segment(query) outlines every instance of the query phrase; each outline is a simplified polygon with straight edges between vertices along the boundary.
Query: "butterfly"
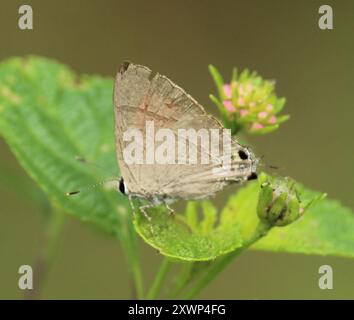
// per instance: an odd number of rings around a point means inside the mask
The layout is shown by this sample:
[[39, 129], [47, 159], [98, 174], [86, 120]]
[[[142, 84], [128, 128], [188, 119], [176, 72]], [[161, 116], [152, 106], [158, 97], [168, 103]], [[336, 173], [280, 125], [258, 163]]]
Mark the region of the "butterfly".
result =
[[[171, 212], [170, 203], [180, 199], [187, 200], [203, 199], [211, 197], [228, 185], [248, 180], [257, 179], [257, 166], [258, 160], [249, 148], [241, 145], [230, 134], [230, 160], [228, 170], [222, 170], [224, 145], [220, 143], [224, 138], [223, 133], [226, 129], [216, 118], [206, 112], [204, 108], [192, 97], [168, 78], [158, 73], [154, 74], [149, 68], [128, 62], [124, 62], [117, 73], [114, 90], [114, 102], [116, 154], [121, 174], [121, 178], [119, 182], [119, 191], [128, 196], [130, 200], [135, 198], [147, 200], [148, 204], [140, 207], [140, 211], [147, 215], [145, 210], [163, 203]], [[176, 141], [170, 140], [167, 150], [175, 156], [178, 152], [182, 141], [179, 133], [188, 131], [193, 133], [208, 132], [214, 132], [214, 142], [210, 142], [211, 136], [207, 137], [209, 142], [204, 144], [198, 142], [199, 137], [184, 144], [186, 151], [189, 146], [187, 155], [191, 156], [192, 150], [197, 156], [197, 160], [209, 158], [209, 162], [170, 161], [166, 163], [147, 161], [147, 155], [154, 155], [154, 151], [149, 149], [156, 147], [154, 137], [148, 137], [148, 126], [154, 124], [154, 132], [163, 129], [176, 135]], [[137, 161], [127, 161], [127, 150], [131, 147], [133, 132], [142, 139], [135, 141], [136, 153], [139, 149], [141, 153]], [[187, 152], [183, 152], [184, 160]]]

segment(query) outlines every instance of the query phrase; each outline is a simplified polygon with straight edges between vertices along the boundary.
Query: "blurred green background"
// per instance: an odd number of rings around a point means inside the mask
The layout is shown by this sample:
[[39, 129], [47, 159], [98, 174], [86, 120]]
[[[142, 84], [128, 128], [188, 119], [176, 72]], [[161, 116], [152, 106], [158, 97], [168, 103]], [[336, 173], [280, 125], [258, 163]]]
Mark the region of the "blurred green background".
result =
[[[234, 66], [258, 71], [263, 77], [277, 80], [276, 93], [288, 99], [284, 111], [293, 117], [275, 133], [250, 140], [258, 155], [265, 155], [265, 162], [283, 167], [279, 174], [291, 176], [311, 188], [325, 192], [354, 209], [353, 186], [353, 139], [354, 95], [353, 87], [354, 65], [354, 2], [350, 0], [335, 1], [200, 1], [136, 1], [92, 0], [32, 1], [2, 0], [0, 6], [0, 59], [30, 54], [46, 56], [67, 64], [79, 73], [95, 73], [113, 77], [121, 62], [126, 59], [145, 65], [168, 76], [190, 93], [212, 113], [216, 114], [215, 108], [208, 98], [208, 94], [216, 91], [206, 66], [211, 62], [227, 77]], [[268, 253], [248, 251], [238, 259], [199, 296], [203, 298], [237, 299], [354, 298], [354, 260], [340, 258]], [[61, 236], [52, 268], [43, 287], [42, 298], [129, 298], [129, 284], [123, 256], [117, 241], [93, 228], [70, 217]], [[18, 267], [23, 264], [32, 264], [45, 239], [42, 208], [22, 191], [22, 185], [32, 183], [9, 150], [4, 141], [0, 140], [0, 174], [11, 169], [19, 176], [15, 185], [9, 185], [0, 176], [0, 298], [23, 298], [23, 292], [18, 289]], [[160, 254], [141, 242], [142, 259], [147, 280], [151, 280], [158, 265]], [[34, 13], [34, 31], [21, 31], [18, 27], [18, 7], [24, 3], [32, 5]], [[324, 264], [332, 265], [334, 272], [334, 289], [325, 291], [318, 289], [318, 268]], [[323, 4], [330, 4], [334, 12], [334, 30], [320, 30], [318, 26], [318, 8]]]

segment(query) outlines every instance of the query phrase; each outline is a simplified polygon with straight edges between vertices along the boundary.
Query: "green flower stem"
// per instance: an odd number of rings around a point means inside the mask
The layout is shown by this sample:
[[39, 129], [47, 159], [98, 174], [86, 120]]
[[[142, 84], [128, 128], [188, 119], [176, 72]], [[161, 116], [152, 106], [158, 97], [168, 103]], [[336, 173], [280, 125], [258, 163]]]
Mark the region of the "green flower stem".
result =
[[240, 248], [218, 259], [208, 267], [205, 270], [201, 276], [193, 283], [192, 288], [183, 295], [182, 294], [182, 299], [192, 299], [213, 280], [216, 276], [242, 252], [253, 244], [261, 238], [267, 234], [271, 227], [270, 225], [262, 222], [259, 223], [253, 234], [247, 239], [245, 240], [244, 245]]
[[132, 274], [134, 285], [135, 292], [138, 299], [140, 299], [143, 297], [144, 293], [143, 279], [142, 276], [140, 265], [139, 263], [135, 263], [131, 266], [132, 268]]
[[180, 273], [179, 274], [175, 281], [175, 286], [171, 291], [171, 293], [169, 297], [171, 299], [177, 299], [184, 287], [188, 286], [188, 282], [191, 278], [191, 273], [194, 266], [194, 262], [187, 262], [189, 263], [184, 263], [181, 267]]
[[130, 277], [132, 278], [133, 288], [132, 295], [132, 299], [142, 299], [144, 296], [144, 286], [138, 249], [137, 241], [137, 237], [131, 219], [130, 221], [128, 216], [122, 219], [123, 226], [121, 230], [120, 238], [122, 247], [126, 260], [126, 264], [130, 273]]
[[172, 264], [171, 263], [169, 259], [165, 257], [162, 261], [158, 271], [156, 275], [152, 285], [147, 295], [147, 299], [151, 299], [149, 300], [155, 299], [159, 296], [163, 282], [164, 281], [169, 270]]
[[33, 269], [35, 282], [33, 286], [33, 290], [27, 291], [24, 298], [30, 300], [39, 298], [44, 282], [49, 271], [55, 254], [58, 241], [62, 232], [66, 216], [64, 212], [57, 208], [53, 208], [47, 225], [45, 237], [44, 246], [38, 254], [35, 260]]

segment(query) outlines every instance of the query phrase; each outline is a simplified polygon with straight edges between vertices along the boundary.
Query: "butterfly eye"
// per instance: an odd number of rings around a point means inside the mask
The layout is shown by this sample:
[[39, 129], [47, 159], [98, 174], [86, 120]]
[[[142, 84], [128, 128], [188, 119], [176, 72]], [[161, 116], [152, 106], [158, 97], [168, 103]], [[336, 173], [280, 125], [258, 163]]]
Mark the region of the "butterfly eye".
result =
[[239, 150], [238, 153], [239, 157], [243, 160], [247, 160], [249, 157], [249, 156], [248, 152], [247, 152], [243, 150]]
[[121, 178], [119, 182], [119, 191], [123, 194], [125, 195], [126, 194], [124, 182], [123, 178]]

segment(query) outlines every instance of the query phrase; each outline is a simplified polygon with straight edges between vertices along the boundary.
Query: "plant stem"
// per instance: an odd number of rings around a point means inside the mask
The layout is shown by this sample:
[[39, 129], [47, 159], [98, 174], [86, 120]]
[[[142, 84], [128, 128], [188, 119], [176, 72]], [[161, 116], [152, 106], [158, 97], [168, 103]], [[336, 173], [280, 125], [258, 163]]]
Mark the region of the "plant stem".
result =
[[194, 266], [194, 262], [189, 262], [181, 266], [181, 269], [179, 274], [175, 282], [175, 286], [171, 291], [170, 298], [172, 299], [176, 299], [183, 289], [187, 284], [191, 277], [191, 273]]
[[218, 275], [218, 274], [244, 250], [260, 239], [262, 237], [266, 235], [270, 228], [270, 225], [260, 222], [259, 223], [253, 234], [245, 241], [243, 246], [228, 254], [218, 259], [208, 267], [206, 269], [200, 277], [196, 281], [192, 286], [192, 288], [181, 297], [184, 299], [192, 299]]
[[171, 263], [168, 258], [164, 257], [159, 268], [152, 285], [147, 295], [147, 299], [151, 299], [149, 300], [155, 299], [159, 296], [163, 282], [171, 266]]
[[142, 299], [144, 296], [144, 288], [140, 262], [139, 255], [138, 245], [136, 235], [132, 221], [127, 217], [122, 218], [122, 225], [121, 232], [118, 238], [120, 241], [126, 259], [126, 263], [129, 271], [129, 274], [132, 279], [133, 286], [132, 295], [131, 299]]
[[136, 264], [132, 265], [132, 274], [134, 285], [135, 290], [137, 298], [139, 299], [143, 298], [144, 292], [142, 275], [140, 265], [139, 263], [134, 263]]
[[35, 259], [33, 270], [34, 276], [33, 275], [34, 281], [33, 290], [27, 291], [24, 298], [27, 300], [31, 300], [39, 298], [43, 284], [50, 269], [55, 252], [56, 247], [62, 231], [65, 219], [65, 214], [58, 209], [54, 209], [51, 213], [46, 230], [45, 238], [44, 243], [44, 247], [40, 251]]

